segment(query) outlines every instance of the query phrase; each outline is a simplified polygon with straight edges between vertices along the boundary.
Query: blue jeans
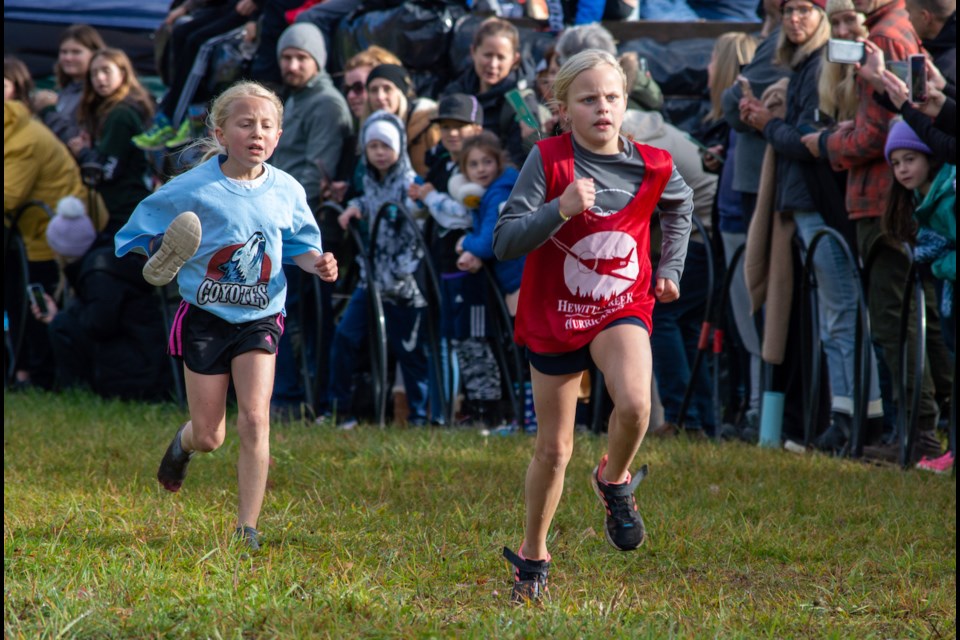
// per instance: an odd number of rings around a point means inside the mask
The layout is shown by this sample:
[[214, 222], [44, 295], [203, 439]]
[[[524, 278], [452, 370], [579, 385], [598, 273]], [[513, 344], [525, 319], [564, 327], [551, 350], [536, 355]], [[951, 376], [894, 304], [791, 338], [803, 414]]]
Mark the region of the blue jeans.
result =
[[[426, 424], [428, 397], [428, 372], [426, 310], [412, 307], [403, 307], [384, 301], [384, 310], [388, 347], [400, 365], [409, 406], [411, 423]], [[328, 403], [343, 416], [350, 415], [353, 377], [370, 330], [369, 325], [367, 293], [365, 288], [359, 286], [354, 292], [336, 328], [330, 355], [330, 378], [328, 388]]]
[[[856, 355], [855, 350], [855, 333], [857, 321], [857, 295], [854, 274], [841, 249], [834, 240], [825, 238], [819, 242], [813, 261], [813, 269], [817, 284], [818, 328], [827, 360], [829, 380], [832, 394], [831, 411], [849, 415], [853, 414], [854, 368]], [[816, 212], [795, 212], [794, 216], [798, 234], [807, 247], [817, 231], [827, 226], [820, 214]], [[882, 409], [876, 360], [872, 349], [870, 349], [870, 382], [868, 415], [872, 417], [882, 415]]]
[[[706, 249], [701, 242], [691, 241], [689, 245], [680, 286], [680, 299], [669, 303], [656, 303], [653, 313], [653, 329], [650, 340], [653, 358], [653, 370], [666, 422], [676, 422], [697, 352], [697, 345], [704, 316], [706, 299], [708, 290]], [[712, 392], [705, 359], [697, 372], [690, 404], [685, 419], [685, 427], [713, 429], [715, 421], [712, 400]]]

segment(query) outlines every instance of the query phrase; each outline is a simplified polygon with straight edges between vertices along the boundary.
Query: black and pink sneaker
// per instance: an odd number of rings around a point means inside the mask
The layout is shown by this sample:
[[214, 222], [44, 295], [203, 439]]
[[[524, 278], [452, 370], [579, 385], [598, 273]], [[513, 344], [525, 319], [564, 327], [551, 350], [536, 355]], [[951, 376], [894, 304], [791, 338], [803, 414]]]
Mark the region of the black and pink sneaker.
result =
[[176, 493], [181, 487], [186, 475], [186, 468], [194, 452], [184, 452], [181, 446], [181, 434], [187, 423], [185, 423], [178, 430], [173, 440], [166, 451], [161, 461], [157, 474], [157, 479], [166, 490]]
[[618, 484], [609, 484], [602, 480], [602, 473], [608, 460], [605, 454], [591, 476], [591, 485], [604, 506], [606, 514], [605, 532], [607, 541], [615, 548], [621, 551], [634, 550], [644, 542], [645, 530], [643, 521], [637, 510], [634, 493], [639, 483], [646, 477], [648, 470], [646, 465], [642, 466], [633, 478], [628, 474], [626, 482]]
[[522, 545], [518, 554], [505, 547], [502, 554], [514, 567], [514, 579], [511, 602], [518, 604], [523, 604], [529, 602], [536, 602], [542, 599], [546, 593], [548, 574], [550, 566], [550, 558], [543, 560], [529, 560], [522, 557]]

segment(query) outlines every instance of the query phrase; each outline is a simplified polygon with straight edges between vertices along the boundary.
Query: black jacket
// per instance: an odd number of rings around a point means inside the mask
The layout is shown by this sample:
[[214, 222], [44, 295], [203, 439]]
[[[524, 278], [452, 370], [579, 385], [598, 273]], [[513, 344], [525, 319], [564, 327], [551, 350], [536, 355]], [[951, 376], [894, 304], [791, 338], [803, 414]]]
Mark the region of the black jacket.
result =
[[[76, 336], [82, 336], [88, 347], [87, 382], [99, 395], [134, 399], [169, 399], [171, 389], [171, 363], [165, 353], [166, 336], [159, 308], [160, 301], [155, 288], [145, 282], [141, 274], [144, 258], [134, 253], [118, 259], [110, 245], [92, 248], [82, 260], [67, 267], [64, 272], [75, 293], [64, 311], [55, 317], [54, 323]], [[79, 353], [66, 354], [58, 353], [57, 357], [82, 357]]]
[[947, 81], [947, 86], [943, 92], [947, 95], [956, 98], [956, 40], [957, 36], [956, 25], [956, 11], [954, 11], [936, 37], [923, 41], [923, 46], [931, 55], [936, 66]]

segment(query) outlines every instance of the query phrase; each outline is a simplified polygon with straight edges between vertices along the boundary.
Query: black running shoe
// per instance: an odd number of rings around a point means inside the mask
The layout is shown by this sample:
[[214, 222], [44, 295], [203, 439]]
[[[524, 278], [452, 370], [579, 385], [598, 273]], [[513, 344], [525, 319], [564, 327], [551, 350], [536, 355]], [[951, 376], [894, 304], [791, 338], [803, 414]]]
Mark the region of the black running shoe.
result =
[[181, 434], [186, 425], [186, 422], [178, 430], [173, 440], [166, 451], [161, 461], [157, 474], [157, 479], [166, 490], [176, 493], [181, 487], [186, 475], [186, 468], [193, 454], [192, 452], [188, 453], [182, 450], [180, 442]]
[[607, 484], [600, 479], [600, 474], [606, 463], [606, 455], [591, 474], [591, 485], [602, 503], [606, 512], [605, 534], [609, 543], [618, 550], [629, 551], [637, 548], [643, 543], [645, 535], [644, 523], [637, 510], [634, 495], [637, 486], [648, 473], [647, 465], [643, 465], [629, 482], [615, 485]]
[[255, 552], [260, 550], [260, 544], [259, 539], [260, 535], [259, 531], [250, 526], [244, 525], [242, 526], [238, 526], [235, 531], [235, 537], [238, 542], [248, 547], [250, 551]]
[[523, 604], [529, 602], [537, 602], [545, 595], [550, 564], [549, 560], [526, 560], [504, 546], [503, 555], [514, 567], [514, 581], [511, 602], [518, 604]]

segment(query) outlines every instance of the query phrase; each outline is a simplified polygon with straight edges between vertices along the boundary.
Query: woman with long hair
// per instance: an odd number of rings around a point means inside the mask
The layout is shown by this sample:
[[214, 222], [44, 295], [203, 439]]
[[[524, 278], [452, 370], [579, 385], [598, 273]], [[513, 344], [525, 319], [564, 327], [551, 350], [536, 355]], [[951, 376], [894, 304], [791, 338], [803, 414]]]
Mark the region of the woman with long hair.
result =
[[111, 236], [123, 225], [139, 202], [150, 193], [146, 183], [147, 163], [144, 153], [132, 144], [131, 138], [142, 132], [154, 113], [153, 99], [140, 83], [127, 54], [118, 49], [107, 48], [97, 52], [91, 60], [78, 113], [81, 132], [67, 143], [80, 162], [100, 174], [97, 186], [109, 211], [109, 219], [105, 232]]
[[58, 57], [54, 67], [54, 72], [59, 93], [48, 90], [37, 91], [33, 99], [33, 109], [47, 126], [65, 143], [79, 134], [78, 111], [83, 95], [83, 89], [93, 55], [107, 46], [102, 37], [94, 27], [83, 24], [76, 24], [68, 27], [60, 37]]
[[[818, 168], [818, 161], [801, 140], [803, 134], [820, 126], [819, 117], [820, 96], [817, 90], [823, 53], [832, 32], [826, 13], [826, 0], [789, 0], [783, 4], [782, 27], [776, 60], [793, 71], [786, 95], [786, 113], [784, 118], [776, 118], [756, 99], [744, 98], [741, 102], [741, 119], [761, 132], [776, 153], [776, 189], [774, 215], [788, 216], [795, 222], [797, 233], [805, 245], [809, 245], [816, 233], [829, 226], [827, 220], [837, 219], [835, 206], [826, 204], [820, 192], [830, 184]], [[855, 365], [856, 360], [855, 339], [857, 317], [855, 277], [841, 248], [832, 240], [819, 247], [813, 257], [813, 269], [817, 283], [818, 328], [826, 357], [831, 394], [831, 425], [817, 441], [817, 447], [832, 452], [841, 452], [850, 436], [854, 409]], [[880, 417], [882, 410], [875, 360], [871, 359], [871, 369], [868, 411], [869, 417]]]

